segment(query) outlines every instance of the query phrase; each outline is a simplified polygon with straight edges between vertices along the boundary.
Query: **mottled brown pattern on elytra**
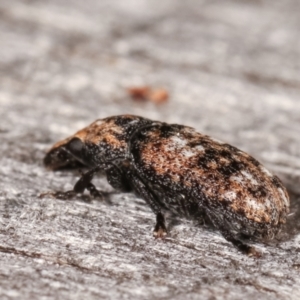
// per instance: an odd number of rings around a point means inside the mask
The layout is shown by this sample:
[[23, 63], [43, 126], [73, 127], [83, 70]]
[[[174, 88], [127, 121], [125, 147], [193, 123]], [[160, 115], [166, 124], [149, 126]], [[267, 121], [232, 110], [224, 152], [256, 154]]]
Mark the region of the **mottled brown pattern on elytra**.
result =
[[279, 189], [281, 189], [283, 194], [288, 197], [285, 189], [279, 180], [276, 187], [272, 181], [274, 177], [261, 171], [259, 163], [247, 154], [229, 145], [218, 142], [209, 137], [196, 132], [192, 129], [186, 127], [166, 137], [163, 136], [158, 128], [150, 129], [146, 134], [147, 140], [140, 144], [141, 158], [141, 163], [143, 167], [150, 170], [154, 170], [157, 175], [166, 176], [170, 176], [172, 181], [180, 186], [188, 193], [188, 189], [194, 186], [198, 186], [205, 195], [209, 201], [225, 202], [234, 211], [242, 214], [248, 219], [258, 223], [268, 223], [273, 225], [277, 225], [284, 222], [285, 217], [288, 211], [288, 202], [283, 201]]

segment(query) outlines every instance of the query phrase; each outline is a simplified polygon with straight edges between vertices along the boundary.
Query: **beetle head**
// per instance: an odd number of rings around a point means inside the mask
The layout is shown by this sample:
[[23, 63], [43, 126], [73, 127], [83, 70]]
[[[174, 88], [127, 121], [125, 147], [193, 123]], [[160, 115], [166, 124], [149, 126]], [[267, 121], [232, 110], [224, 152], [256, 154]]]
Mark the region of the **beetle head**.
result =
[[69, 139], [59, 142], [53, 146], [50, 150], [46, 155], [44, 159], [44, 163], [46, 167], [54, 170], [61, 169], [77, 168], [85, 166], [85, 163], [82, 161], [84, 149], [84, 144], [80, 139], [75, 137], [76, 138]]

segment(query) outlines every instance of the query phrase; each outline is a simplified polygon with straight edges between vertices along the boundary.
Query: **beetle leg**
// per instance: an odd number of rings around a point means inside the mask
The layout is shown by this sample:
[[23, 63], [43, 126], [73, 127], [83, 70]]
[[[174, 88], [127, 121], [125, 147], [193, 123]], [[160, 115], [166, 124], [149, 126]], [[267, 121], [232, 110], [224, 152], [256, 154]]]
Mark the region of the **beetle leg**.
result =
[[122, 169], [115, 165], [112, 165], [106, 169], [106, 174], [108, 183], [114, 188], [118, 190], [120, 190], [124, 192], [128, 192], [132, 190], [130, 183], [126, 177], [125, 173]]
[[153, 235], [154, 237], [159, 238], [163, 238], [167, 233], [167, 229], [165, 223], [165, 218], [158, 204], [156, 204], [160, 202], [156, 199], [156, 197], [151, 191], [142, 181], [139, 177], [135, 175], [128, 171], [127, 176], [129, 176], [130, 182], [132, 186], [134, 191], [145, 200], [152, 210], [156, 215], [156, 224], [154, 228]]
[[156, 224], [153, 232], [153, 236], [156, 238], [164, 238], [167, 234], [167, 229], [165, 223], [165, 219], [164, 215], [160, 212], [156, 214]]
[[108, 183], [113, 187], [120, 190], [125, 191], [130, 191], [131, 188], [128, 182], [122, 169], [111, 163], [107, 163], [100, 166], [98, 166], [90, 170], [83, 174], [81, 178], [78, 180], [73, 189], [75, 193], [83, 193], [86, 188], [93, 197], [102, 197], [102, 193], [97, 190], [94, 184], [91, 183], [92, 180], [95, 173], [104, 168], [107, 176]]
[[260, 257], [261, 253], [255, 249], [255, 247], [247, 245], [237, 238], [229, 231], [226, 229], [226, 226], [223, 226], [222, 222], [220, 222], [216, 216], [208, 210], [206, 210], [206, 213], [214, 227], [218, 229], [225, 239], [230, 242], [240, 251], [250, 256]]
[[90, 170], [85, 173], [83, 173], [81, 177], [76, 183], [74, 186], [73, 190], [62, 192], [60, 191], [52, 193], [45, 193], [40, 195], [40, 199], [46, 196], [51, 196], [56, 198], [65, 200], [73, 198], [77, 194], [81, 194], [83, 193], [85, 189], [87, 189], [93, 197], [102, 197], [102, 193], [96, 189], [96, 188], [91, 182], [95, 173], [102, 169], [101, 166], [96, 166]]
[[[83, 173], [81, 177], [76, 183], [73, 189], [73, 192], [76, 194], [81, 194], [83, 193], [86, 188], [94, 198], [102, 198], [102, 193], [96, 189], [96, 187], [91, 182], [95, 173], [99, 171], [101, 169], [100, 166], [97, 166], [93, 168], [85, 173]], [[70, 192], [65, 192], [68, 193]]]
[[77, 181], [73, 189], [75, 193], [83, 193], [85, 189], [90, 189], [88, 188], [91, 184], [92, 186], [91, 182], [93, 178], [94, 174], [100, 170], [99, 166], [96, 167], [82, 174], [81, 178]]
[[60, 191], [56, 192], [46, 192], [39, 195], [39, 198], [51, 197], [53, 198], [65, 200], [70, 199], [76, 196], [76, 192], [74, 190], [70, 190], [65, 192]]
[[90, 182], [86, 187], [86, 188], [89, 192], [92, 197], [94, 198], [98, 198], [103, 199], [103, 195], [102, 192], [97, 189], [94, 184]]

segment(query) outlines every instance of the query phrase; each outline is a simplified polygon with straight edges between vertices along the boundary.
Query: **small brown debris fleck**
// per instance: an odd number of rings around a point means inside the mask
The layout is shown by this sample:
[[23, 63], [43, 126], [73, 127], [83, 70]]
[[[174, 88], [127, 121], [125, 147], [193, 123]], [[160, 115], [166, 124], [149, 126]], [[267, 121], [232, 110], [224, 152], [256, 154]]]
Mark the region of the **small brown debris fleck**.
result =
[[158, 104], [166, 102], [168, 100], [169, 96], [168, 92], [165, 89], [161, 88], [160, 89], [156, 89], [150, 92], [149, 99], [153, 102]]
[[137, 100], [147, 100], [150, 91], [150, 87], [146, 86], [142, 86], [140, 87], [133, 87], [127, 88], [127, 93], [129, 94], [132, 99]]
[[163, 88], [156, 88], [154, 89], [148, 86], [142, 86], [138, 87], [131, 87], [127, 88], [127, 92], [129, 95], [133, 100], [146, 101], [150, 101], [156, 104], [160, 104], [165, 102], [169, 99], [169, 94], [167, 90]]

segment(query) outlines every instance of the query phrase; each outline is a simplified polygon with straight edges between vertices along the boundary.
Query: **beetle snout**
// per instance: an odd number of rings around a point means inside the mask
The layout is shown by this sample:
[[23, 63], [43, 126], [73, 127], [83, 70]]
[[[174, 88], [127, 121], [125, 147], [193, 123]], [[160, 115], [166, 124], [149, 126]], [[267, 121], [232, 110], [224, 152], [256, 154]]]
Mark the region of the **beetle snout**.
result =
[[64, 148], [60, 147], [61, 148], [52, 149], [47, 153], [44, 159], [44, 164], [47, 168], [52, 169], [57, 169], [62, 168], [69, 164], [71, 158], [70, 156]]

